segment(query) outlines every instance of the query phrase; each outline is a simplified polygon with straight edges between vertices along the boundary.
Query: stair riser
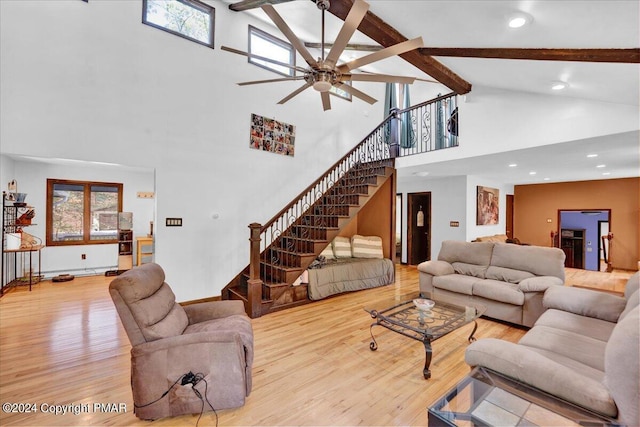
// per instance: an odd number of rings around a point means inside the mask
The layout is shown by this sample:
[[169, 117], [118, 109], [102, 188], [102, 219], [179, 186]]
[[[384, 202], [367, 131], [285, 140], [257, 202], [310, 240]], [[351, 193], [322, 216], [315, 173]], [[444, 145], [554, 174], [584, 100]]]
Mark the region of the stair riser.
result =
[[309, 263], [315, 259], [315, 255], [311, 251], [308, 256], [307, 254], [287, 252], [276, 249], [268, 249], [267, 256], [266, 260], [271, 264], [280, 265], [288, 267], [300, 267]]
[[325, 227], [334, 228], [338, 227], [340, 223], [340, 219], [338, 216], [322, 215], [308, 215], [302, 218], [302, 225], [307, 225], [319, 227], [320, 226]]
[[299, 225], [301, 226], [292, 226], [292, 234], [297, 237], [302, 239], [313, 240], [327, 240], [327, 228], [305, 226]]
[[266, 282], [278, 283], [279, 282], [288, 283], [292, 283], [302, 274], [302, 270], [300, 269], [292, 271], [288, 271], [284, 270], [268, 265], [261, 264], [261, 278]]

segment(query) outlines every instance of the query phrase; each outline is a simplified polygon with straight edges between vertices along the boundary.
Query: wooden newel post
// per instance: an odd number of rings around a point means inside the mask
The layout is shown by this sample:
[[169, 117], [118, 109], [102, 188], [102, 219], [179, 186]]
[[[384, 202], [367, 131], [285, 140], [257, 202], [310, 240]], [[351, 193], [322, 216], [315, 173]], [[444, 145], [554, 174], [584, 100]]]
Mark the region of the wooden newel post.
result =
[[399, 156], [400, 152], [399, 134], [400, 124], [400, 119], [398, 114], [399, 110], [397, 108], [393, 108], [390, 112], [392, 116], [390, 120], [390, 139], [389, 143], [390, 157], [395, 158]]
[[260, 244], [261, 240], [260, 236], [261, 224], [257, 223], [252, 223], [249, 225], [250, 231], [250, 254], [249, 277], [247, 284], [247, 294], [249, 313], [251, 318], [256, 318], [261, 316], [262, 287], [263, 283], [260, 277]]

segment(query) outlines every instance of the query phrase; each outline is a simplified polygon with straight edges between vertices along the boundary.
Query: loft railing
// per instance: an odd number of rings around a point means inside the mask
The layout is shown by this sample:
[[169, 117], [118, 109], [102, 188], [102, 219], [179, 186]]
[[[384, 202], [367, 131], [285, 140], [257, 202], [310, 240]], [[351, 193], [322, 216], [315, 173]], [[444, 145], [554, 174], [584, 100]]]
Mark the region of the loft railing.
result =
[[250, 224], [250, 261], [247, 297], [252, 313], [259, 316], [262, 293], [262, 277], [270, 278], [274, 281], [283, 281], [283, 267], [290, 267], [300, 262], [298, 253], [312, 253], [313, 249], [304, 245], [311, 245], [310, 241], [323, 237], [313, 234], [321, 227], [333, 226], [329, 221], [334, 221], [338, 210], [350, 203], [349, 198], [355, 196], [371, 174], [371, 169], [393, 165], [393, 158], [427, 152], [458, 145], [457, 130], [457, 100], [455, 94], [448, 94], [403, 110], [394, 110], [382, 123], [354, 148], [329, 168], [327, 172], [310, 185], [264, 225], [256, 223]]
[[393, 110], [391, 116], [395, 116], [398, 122], [397, 127], [398, 135], [396, 139], [398, 146], [395, 150], [397, 158], [458, 146], [458, 126], [457, 95], [451, 93], [402, 110]]

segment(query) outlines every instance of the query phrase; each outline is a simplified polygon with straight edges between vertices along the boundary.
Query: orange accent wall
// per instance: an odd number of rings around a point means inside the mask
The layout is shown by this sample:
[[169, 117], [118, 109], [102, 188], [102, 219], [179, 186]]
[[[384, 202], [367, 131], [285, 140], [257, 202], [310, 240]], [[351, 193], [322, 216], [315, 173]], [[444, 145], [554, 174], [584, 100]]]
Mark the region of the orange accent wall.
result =
[[[515, 185], [514, 190], [514, 236], [522, 242], [542, 246], [551, 246], [550, 231], [558, 232], [558, 211], [576, 209], [611, 209], [610, 230], [614, 235], [610, 257], [613, 268], [631, 270], [637, 270], [640, 259], [640, 177], [619, 179], [527, 185]], [[553, 221], [548, 224], [547, 219]]]

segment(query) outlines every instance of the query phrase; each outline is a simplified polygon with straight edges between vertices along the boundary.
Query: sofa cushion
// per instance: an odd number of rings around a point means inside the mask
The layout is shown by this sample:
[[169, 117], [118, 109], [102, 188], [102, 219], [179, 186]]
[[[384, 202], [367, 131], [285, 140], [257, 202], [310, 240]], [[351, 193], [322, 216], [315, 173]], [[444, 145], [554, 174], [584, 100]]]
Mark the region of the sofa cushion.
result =
[[377, 236], [368, 236], [354, 235], [351, 239], [351, 246], [352, 256], [355, 258], [370, 258], [379, 259], [384, 258], [381, 237]]
[[473, 295], [472, 291], [474, 283], [475, 283], [482, 279], [471, 276], [456, 274], [450, 274], [452, 275], [438, 276], [433, 278], [433, 286], [436, 288], [444, 289], [449, 291], [467, 295]]
[[630, 299], [628, 298], [635, 292], [640, 289], [640, 271], [639, 271], [635, 273], [629, 278], [625, 287], [624, 295], [626, 299]]
[[604, 371], [604, 356], [606, 343], [594, 338], [558, 328], [542, 325], [535, 326], [524, 335], [519, 342], [519, 344], [552, 352], [575, 360], [600, 371]]
[[348, 237], [338, 236], [333, 239], [332, 244], [333, 251], [336, 258], [352, 258], [351, 245], [350, 238]]
[[640, 308], [636, 307], [616, 325], [605, 350], [605, 378], [604, 382], [609, 388], [618, 408], [618, 418], [620, 422], [629, 426], [640, 426], [640, 417], [638, 407], [638, 397], [640, 393], [640, 388], [638, 379], [640, 375], [639, 366], [640, 353], [638, 344], [640, 340]]
[[579, 315], [565, 311], [553, 309], [547, 309], [536, 322], [535, 327], [539, 325], [553, 327], [587, 336], [606, 342], [609, 338], [616, 324], [616, 323]]
[[464, 275], [477, 277], [483, 279], [485, 278], [485, 274], [487, 269], [487, 265], [478, 265], [461, 262], [455, 262], [451, 264], [451, 265], [456, 273]]
[[612, 322], [617, 322], [620, 315], [624, 309], [627, 302], [624, 298], [614, 295], [587, 289], [563, 286], [549, 288], [545, 293], [543, 299], [543, 306], [548, 309], [552, 308], [570, 312], [581, 315], [600, 319]]
[[535, 276], [532, 273], [525, 271], [502, 267], [493, 266], [489, 266], [486, 271], [485, 277], [488, 279], [493, 279], [497, 280], [516, 284], [525, 279], [530, 278]]
[[503, 243], [495, 243], [490, 263], [493, 266], [509, 268], [529, 272], [539, 276], [553, 276], [561, 278], [564, 282], [565, 275], [564, 266], [565, 255], [563, 251], [558, 248], [535, 246], [525, 246]]
[[450, 263], [457, 262], [463, 262], [471, 264], [482, 265], [488, 266], [490, 262], [494, 244], [486, 242], [470, 242], [447, 240], [442, 242], [442, 245], [438, 256], [438, 260], [446, 261]]
[[628, 297], [626, 305], [618, 320], [619, 321], [620, 321], [626, 317], [630, 312], [640, 305], [640, 290], [636, 290], [635, 292]]
[[524, 304], [524, 293], [519, 290], [517, 285], [505, 282], [490, 279], [486, 279], [473, 283], [472, 295], [483, 297], [492, 300], [520, 306]]

